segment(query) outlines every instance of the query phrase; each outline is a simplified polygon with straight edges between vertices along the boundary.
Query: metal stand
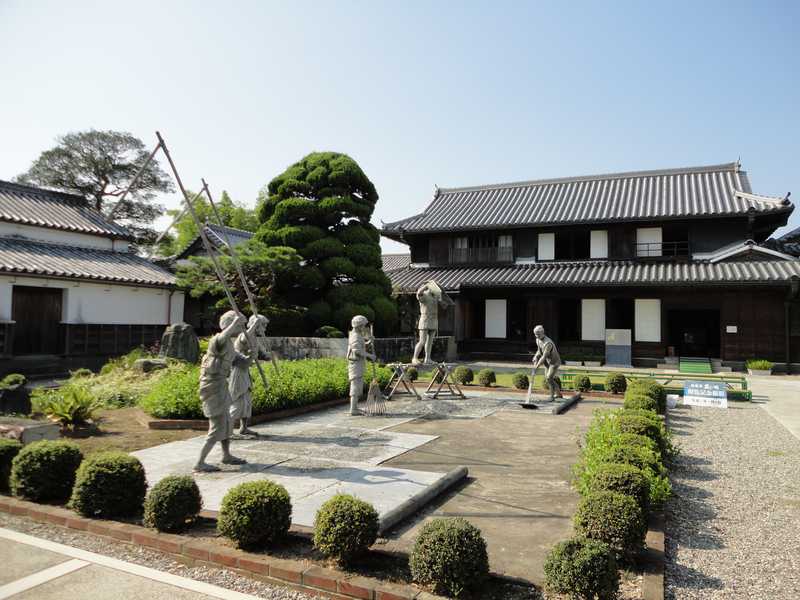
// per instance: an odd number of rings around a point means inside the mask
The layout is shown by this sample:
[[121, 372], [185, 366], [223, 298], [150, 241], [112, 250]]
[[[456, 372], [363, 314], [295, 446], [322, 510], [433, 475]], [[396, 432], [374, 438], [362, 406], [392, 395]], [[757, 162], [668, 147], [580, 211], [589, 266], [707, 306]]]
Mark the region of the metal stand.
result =
[[[406, 394], [411, 395], [420, 400], [421, 398], [408, 377], [407, 372], [413, 365], [401, 363], [391, 363], [386, 365], [393, 370], [392, 376], [387, 386], [389, 392], [385, 399], [390, 400], [395, 394], [402, 395]], [[402, 385], [405, 390], [398, 392], [398, 387]]]
[[[465, 397], [454, 377], [453, 371], [458, 366], [455, 364], [450, 364], [442, 362], [437, 364], [431, 378], [431, 382], [424, 393], [427, 397], [437, 398], [441, 395], [446, 396], [465, 398]], [[435, 392], [430, 391], [436, 385], [438, 379], [438, 386]], [[442, 392], [443, 386], [447, 386], [447, 392]]]

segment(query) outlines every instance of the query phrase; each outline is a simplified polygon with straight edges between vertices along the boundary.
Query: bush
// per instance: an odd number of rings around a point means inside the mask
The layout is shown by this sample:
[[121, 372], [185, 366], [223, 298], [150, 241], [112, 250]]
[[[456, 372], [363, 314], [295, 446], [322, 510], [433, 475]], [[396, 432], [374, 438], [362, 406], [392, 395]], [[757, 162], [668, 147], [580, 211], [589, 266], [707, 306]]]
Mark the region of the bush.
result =
[[9, 489], [9, 480], [12, 462], [22, 448], [22, 443], [17, 440], [12, 439], [0, 438], [0, 492], [7, 492]]
[[193, 365], [182, 365], [178, 368], [171, 369], [157, 380], [150, 390], [140, 401], [141, 408], [150, 415], [159, 418], [188, 419], [199, 419], [203, 418], [202, 408], [199, 396], [199, 366]]
[[474, 379], [474, 373], [472, 369], [464, 366], [460, 366], [455, 369], [453, 374], [455, 379], [458, 384], [462, 385], [466, 385], [472, 383]]
[[748, 369], [759, 370], [770, 370], [774, 367], [774, 363], [768, 360], [762, 359], [750, 359], [746, 361], [746, 365]]
[[512, 383], [514, 388], [522, 390], [527, 390], [529, 386], [529, 379], [527, 374], [523, 373], [515, 373], [512, 378]]
[[315, 337], [328, 338], [342, 338], [346, 337], [344, 333], [338, 329], [332, 326], [327, 325], [319, 328], [314, 332]]
[[433, 586], [435, 593], [454, 596], [458, 596], [465, 590], [476, 587], [488, 576], [489, 565], [485, 542], [479, 530], [463, 518], [443, 519], [439, 518], [431, 521], [422, 528], [417, 538], [409, 558], [409, 564], [413, 580], [418, 583]]
[[26, 378], [23, 374], [13, 373], [5, 376], [0, 382], [0, 389], [5, 389], [16, 386], [20, 385], [24, 385], [26, 382]]
[[70, 508], [87, 517], [102, 518], [108, 519], [133, 516], [139, 513], [142, 509], [147, 487], [144, 468], [137, 458], [122, 452], [110, 451], [92, 455], [82, 462], [77, 472], [75, 483], [69, 504]]
[[73, 427], [85, 425], [94, 420], [96, 411], [103, 407], [102, 402], [95, 398], [86, 387], [75, 383], [70, 383], [59, 389], [49, 390], [36, 390], [31, 398], [35, 410], [42, 413], [51, 420], [57, 422], [63, 427]]
[[625, 409], [634, 410], [644, 410], [653, 412], [655, 414], [658, 409], [658, 402], [652, 398], [652, 397], [636, 393], [638, 394], [626, 394], [623, 405]]
[[656, 401], [657, 405], [657, 413], [664, 414], [666, 410], [666, 391], [665, 387], [651, 379], [644, 378], [642, 379], [633, 379], [629, 385], [627, 394], [634, 395], [644, 395], [649, 397]]
[[152, 488], [146, 498], [144, 505], [144, 525], [166, 532], [180, 532], [195, 520], [202, 507], [202, 500], [200, 490], [192, 477], [171, 475], [163, 478]]
[[224, 496], [219, 513], [217, 527], [220, 534], [234, 541], [239, 547], [246, 548], [272, 543], [284, 537], [288, 531], [291, 523], [292, 508], [289, 494], [283, 486], [267, 480], [242, 483], [230, 489]]
[[75, 481], [76, 472], [83, 458], [80, 448], [72, 442], [44, 440], [32, 443], [22, 448], [12, 462], [10, 480], [10, 489], [13, 495], [37, 502], [63, 502], [68, 499]]
[[74, 371], [70, 371], [70, 377], [76, 379], [85, 378], [93, 376], [93, 372], [87, 368], [80, 368]]
[[546, 588], [552, 593], [566, 595], [572, 598], [611, 600], [617, 598], [620, 578], [615, 557], [608, 545], [596, 540], [578, 537], [561, 542], [554, 547], [547, 556], [544, 566]]
[[645, 516], [649, 508], [649, 485], [644, 471], [633, 465], [622, 463], [608, 463], [600, 466], [593, 474], [589, 482], [588, 489], [589, 494], [602, 491], [611, 491], [621, 493], [634, 498], [642, 509]]
[[483, 369], [479, 371], [477, 376], [478, 382], [481, 386], [487, 387], [491, 387], [492, 384], [496, 382], [496, 375], [494, 371], [490, 369]]
[[625, 393], [627, 386], [627, 382], [625, 376], [620, 373], [608, 373], [605, 379], [604, 387], [606, 391], [615, 394]]
[[419, 373], [417, 368], [415, 367], [409, 367], [406, 371], [406, 375], [409, 381], [417, 381], [419, 377]]
[[671, 443], [671, 437], [659, 416], [650, 410], [632, 409], [625, 409], [615, 414], [615, 429], [620, 433], [631, 433], [648, 437], [654, 441], [661, 453], [662, 458], [666, 458], [675, 453]]
[[334, 558], [343, 564], [350, 564], [352, 560], [365, 552], [377, 539], [379, 525], [378, 520], [378, 513], [372, 505], [349, 495], [337, 494], [321, 506], [315, 517], [313, 545], [327, 556]]
[[574, 519], [575, 528], [578, 535], [603, 542], [609, 546], [618, 560], [630, 560], [643, 548], [647, 527], [644, 515], [640, 506], [634, 498], [617, 492], [609, 491], [602, 491], [589, 494], [580, 501]]
[[592, 388], [592, 383], [590, 377], [586, 375], [580, 375], [575, 380], [575, 389], [582, 392], [589, 392]]

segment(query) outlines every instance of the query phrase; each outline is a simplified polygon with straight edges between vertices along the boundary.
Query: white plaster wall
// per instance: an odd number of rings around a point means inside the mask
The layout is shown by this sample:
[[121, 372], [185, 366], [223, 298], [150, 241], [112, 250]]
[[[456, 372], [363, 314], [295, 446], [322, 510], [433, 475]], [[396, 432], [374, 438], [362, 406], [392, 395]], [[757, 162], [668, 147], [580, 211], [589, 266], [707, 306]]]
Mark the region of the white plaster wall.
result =
[[582, 299], [581, 304], [581, 336], [583, 341], [605, 341], [605, 299]]
[[590, 258], [608, 258], [608, 235], [606, 230], [592, 230], [590, 233]]
[[18, 236], [32, 240], [59, 243], [72, 246], [95, 248], [111, 250], [127, 251], [129, 243], [123, 240], [114, 241], [108, 237], [59, 230], [48, 228], [4, 222], [0, 222], [0, 237]]
[[[662, 243], [662, 227], [654, 227], [650, 228], [637, 228], [637, 243], [640, 244], [645, 243], [658, 244]], [[637, 256], [661, 256], [661, 246], [648, 246], [646, 247], [637, 247]]]
[[538, 248], [537, 259], [541, 261], [544, 260], [554, 260], [555, 233], [540, 233], [538, 236]]
[[170, 289], [138, 287], [114, 284], [100, 284], [29, 277], [0, 277], [0, 320], [11, 320], [12, 311], [12, 290], [14, 285], [57, 288], [64, 289], [62, 304], [63, 308], [62, 320], [67, 323], [110, 324], [167, 324], [169, 319], [173, 322], [183, 321], [183, 292], [175, 292], [172, 296], [172, 306], [169, 306]]
[[485, 338], [496, 338], [505, 339], [507, 330], [507, 301], [504, 299], [485, 299]]
[[661, 301], [658, 299], [635, 299], [635, 340], [639, 342], [661, 342]]

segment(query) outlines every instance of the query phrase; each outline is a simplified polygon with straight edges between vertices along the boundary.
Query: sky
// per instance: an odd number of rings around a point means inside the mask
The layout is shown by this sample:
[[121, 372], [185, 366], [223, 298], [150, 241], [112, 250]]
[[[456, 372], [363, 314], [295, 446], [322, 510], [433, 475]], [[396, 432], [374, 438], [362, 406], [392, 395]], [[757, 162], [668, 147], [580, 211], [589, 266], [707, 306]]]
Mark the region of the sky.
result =
[[[423, 211], [436, 188], [624, 171], [725, 163], [740, 158], [756, 193], [781, 197], [791, 190], [800, 202], [800, 35], [800, 1], [710, 2], [548, 2], [284, 1], [89, 1], [0, 0], [0, 179], [12, 179], [65, 133], [93, 128], [129, 131], [154, 146], [156, 129], [163, 133], [187, 187], [196, 187], [203, 176], [215, 191], [227, 190], [235, 200], [253, 207], [259, 190], [292, 163], [313, 151], [339, 151], [353, 156], [381, 195], [372, 220], [376, 226]], [[407, 252], [406, 246], [384, 239], [383, 252]], [[782, 231], [800, 226], [800, 209]], [[179, 204], [177, 195], [161, 199], [169, 208]]]

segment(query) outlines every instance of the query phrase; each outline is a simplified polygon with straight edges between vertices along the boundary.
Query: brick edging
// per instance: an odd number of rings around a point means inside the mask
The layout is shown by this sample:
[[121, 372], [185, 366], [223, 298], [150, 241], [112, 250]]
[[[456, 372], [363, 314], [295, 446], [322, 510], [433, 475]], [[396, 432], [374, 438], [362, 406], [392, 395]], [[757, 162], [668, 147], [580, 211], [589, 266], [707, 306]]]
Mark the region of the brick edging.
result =
[[642, 600], [664, 600], [665, 590], [664, 586], [665, 558], [665, 514], [660, 511], [651, 514], [646, 540], [646, 549], [644, 555], [644, 569], [642, 587]]
[[31, 518], [36, 521], [86, 532], [118, 541], [139, 545], [168, 554], [187, 564], [234, 570], [246, 576], [278, 585], [291, 587], [314, 595], [340, 600], [412, 600], [418, 598], [437, 598], [408, 585], [390, 585], [376, 579], [348, 574], [314, 565], [306, 560], [281, 559], [259, 554], [253, 554], [212, 541], [159, 532], [142, 526], [112, 521], [85, 518], [63, 507], [39, 504], [11, 497], [0, 495], [0, 512]]

